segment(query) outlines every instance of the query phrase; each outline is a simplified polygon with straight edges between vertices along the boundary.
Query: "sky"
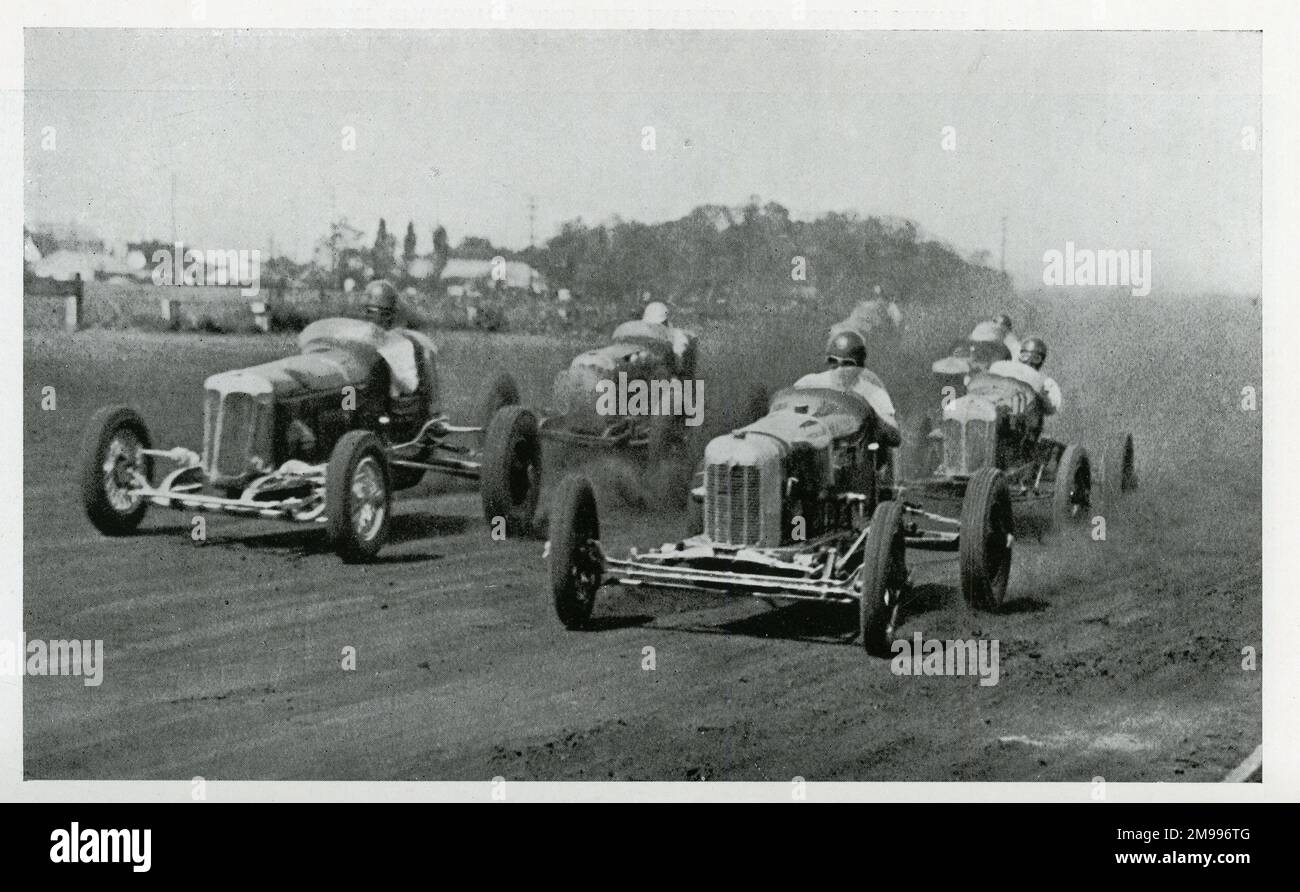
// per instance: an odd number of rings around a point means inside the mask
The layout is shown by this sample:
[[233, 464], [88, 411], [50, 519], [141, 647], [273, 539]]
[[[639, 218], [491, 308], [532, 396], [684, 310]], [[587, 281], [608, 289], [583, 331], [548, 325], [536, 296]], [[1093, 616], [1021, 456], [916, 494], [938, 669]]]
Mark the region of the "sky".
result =
[[421, 252], [429, 250], [433, 224], [445, 225], [453, 243], [473, 234], [514, 249], [530, 243], [529, 199], [536, 201], [534, 231], [540, 243], [568, 219], [665, 221], [703, 204], [741, 205], [752, 195], [783, 204], [800, 220], [835, 211], [907, 217], [965, 254], [985, 248], [997, 262], [1005, 216], [1007, 268], [1022, 286], [1041, 282], [1044, 251], [1075, 248], [1149, 250], [1158, 288], [1256, 293], [1261, 287], [1260, 35], [1252, 32], [954, 32], [191, 30], [32, 29], [25, 32], [25, 219], [28, 224], [77, 221], [112, 241], [172, 235], [172, 177], [177, 235], [207, 248], [269, 248], [304, 260], [333, 217], [343, 215], [372, 238], [381, 215], [398, 239], [414, 219]]

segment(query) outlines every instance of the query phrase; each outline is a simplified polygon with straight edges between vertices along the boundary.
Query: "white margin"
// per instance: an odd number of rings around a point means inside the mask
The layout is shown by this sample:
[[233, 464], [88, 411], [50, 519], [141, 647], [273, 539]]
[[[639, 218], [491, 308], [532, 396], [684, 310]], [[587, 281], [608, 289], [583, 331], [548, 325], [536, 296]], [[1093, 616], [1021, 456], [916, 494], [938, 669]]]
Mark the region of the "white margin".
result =
[[[345, 1], [264, 3], [259, 0], [23, 0], [18, 19], [7, 5], [0, 13], [0, 246], [0, 270], [5, 318], [3, 368], [10, 380], [22, 379], [21, 255], [23, 176], [23, 27], [258, 28], [631, 28], [855, 30], [863, 29], [1152, 30], [1263, 30], [1263, 170], [1264, 431], [1263, 494], [1264, 568], [1264, 741], [1274, 755], [1262, 784], [1106, 783], [1107, 802], [1296, 801], [1300, 794], [1300, 693], [1300, 598], [1297, 594], [1300, 487], [1297, 457], [1287, 445], [1300, 434], [1291, 388], [1300, 378], [1295, 260], [1300, 237], [1293, 147], [1300, 145], [1296, 107], [1300, 68], [1294, 5], [1286, 0], [1150, 0], [1141, 4], [1116, 0], [1058, 0], [1054, 2], [899, 0], [875, 8], [846, 0], [720, 1], [701, 11], [684, 4], [657, 3], [651, 8], [610, 0], [499, 0], [480, 0], [429, 10], [401, 0], [367, 0], [363, 9]], [[191, 801], [191, 781], [22, 781], [22, 700], [19, 679], [0, 678], [0, 801]], [[0, 397], [7, 423], [0, 432], [0, 513], [0, 638], [22, 639], [22, 389], [8, 386]], [[220, 782], [208, 780], [206, 801], [488, 801], [493, 787], [489, 783]], [[1092, 783], [813, 783], [807, 785], [806, 801], [1094, 801]], [[506, 801], [579, 800], [791, 801], [790, 783], [541, 783], [508, 781]], [[200, 3], [206, 10], [201, 22], [191, 16]], [[1256, 743], [1246, 729], [1242, 749]]]

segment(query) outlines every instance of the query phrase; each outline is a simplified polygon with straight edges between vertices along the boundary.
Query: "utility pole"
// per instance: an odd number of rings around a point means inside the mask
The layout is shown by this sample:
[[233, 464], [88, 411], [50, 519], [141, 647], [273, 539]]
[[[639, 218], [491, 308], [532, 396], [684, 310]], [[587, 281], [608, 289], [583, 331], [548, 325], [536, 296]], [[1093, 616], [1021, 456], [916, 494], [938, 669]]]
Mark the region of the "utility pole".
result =
[[174, 245], [177, 240], [176, 213], [176, 175], [173, 170], [170, 175], [170, 205], [171, 227], [171, 239]]
[[530, 249], [535, 248], [535, 228], [536, 206], [536, 198], [530, 195], [527, 202], [529, 218], [529, 245]]
[[1006, 230], [1007, 218], [1004, 214], [1001, 219], [1001, 248], [1000, 269], [1004, 275], [1006, 271]]

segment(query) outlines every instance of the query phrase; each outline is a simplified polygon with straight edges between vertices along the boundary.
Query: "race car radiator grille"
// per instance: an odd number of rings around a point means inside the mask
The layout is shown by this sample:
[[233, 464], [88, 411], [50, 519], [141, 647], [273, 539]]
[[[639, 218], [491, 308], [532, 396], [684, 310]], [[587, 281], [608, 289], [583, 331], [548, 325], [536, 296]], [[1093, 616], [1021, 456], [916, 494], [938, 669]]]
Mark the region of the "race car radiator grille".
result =
[[984, 467], [996, 465], [996, 421], [981, 419], [949, 419], [944, 422], [944, 466], [948, 473], [970, 475]]
[[706, 492], [704, 504], [705, 533], [716, 542], [733, 545], [751, 545], [761, 543], [763, 535], [761, 501], [761, 470], [756, 466], [714, 464], [706, 467]]
[[262, 406], [254, 396], [244, 393], [230, 392], [223, 395], [215, 391], [208, 391], [205, 400], [205, 427], [203, 463], [211, 480], [233, 479], [267, 466], [270, 414], [269, 407]]

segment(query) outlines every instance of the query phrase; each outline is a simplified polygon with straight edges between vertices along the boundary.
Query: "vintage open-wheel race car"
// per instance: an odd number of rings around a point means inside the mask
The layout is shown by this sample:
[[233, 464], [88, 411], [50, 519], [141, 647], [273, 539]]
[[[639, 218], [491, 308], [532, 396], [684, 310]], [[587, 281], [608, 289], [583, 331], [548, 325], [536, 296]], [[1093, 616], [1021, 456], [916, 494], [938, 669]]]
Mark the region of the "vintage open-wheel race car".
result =
[[[888, 655], [909, 584], [906, 551], [910, 519], [919, 509], [891, 498], [892, 451], [880, 448], [879, 419], [866, 399], [850, 387], [788, 387], [775, 394], [765, 417], [709, 442], [693, 493], [686, 538], [622, 558], [610, 556], [601, 546], [598, 511], [593, 488], [586, 478], [573, 474], [563, 480], [553, 501], [548, 551], [551, 593], [558, 619], [568, 628], [580, 628], [590, 620], [598, 590], [605, 585], [636, 585], [703, 590], [781, 601], [804, 601], [857, 606], [861, 643], [871, 655]], [[1006, 484], [997, 469], [989, 469], [970, 490], [963, 511], [963, 534], [971, 554], [961, 565], [964, 588], [1003, 587], [1010, 563], [1010, 510]]]
[[553, 381], [551, 409], [538, 425], [543, 439], [564, 447], [641, 451], [650, 466], [681, 457], [686, 436], [685, 417], [681, 411], [654, 413], [602, 413], [599, 392], [602, 382], [640, 384], [677, 400], [696, 375], [697, 343], [691, 338], [681, 358], [675, 354], [671, 334], [665, 326], [635, 320], [616, 327], [609, 344], [580, 353]]
[[[390, 532], [392, 493], [415, 486], [429, 472], [479, 481], [484, 515], [491, 522], [503, 522], [508, 535], [531, 535], [541, 481], [540, 441], [535, 416], [519, 404], [517, 388], [509, 376], [499, 375], [485, 388], [474, 425], [454, 425], [442, 409], [435, 344], [421, 333], [404, 329], [388, 332], [363, 319], [325, 319], [307, 326], [297, 339], [301, 353], [259, 365], [212, 375], [204, 383], [204, 436], [201, 454], [184, 447], [157, 449], [142, 415], [125, 405], [101, 408], [88, 423], [80, 461], [83, 508], [93, 525], [108, 536], [133, 534], [151, 504], [180, 511], [215, 512], [324, 526], [334, 550], [348, 563], [375, 559]], [[163, 461], [174, 466], [155, 484], [154, 466]]]
[[[905, 529], [910, 546], [959, 549], [968, 526], [966, 508], [971, 492], [998, 478], [999, 504], [1005, 503], [1005, 519], [997, 521], [1012, 531], [1014, 514], [1034, 516], [1048, 530], [1091, 519], [1099, 511], [1115, 508], [1124, 494], [1138, 487], [1132, 434], [1114, 434], [1096, 463], [1082, 445], [1062, 443], [1042, 436], [1043, 409], [1034, 387], [1017, 378], [976, 370], [965, 379], [965, 393], [944, 402], [940, 426], [935, 430], [927, 416], [921, 416], [906, 438], [890, 495], [913, 509]], [[1005, 577], [995, 573], [963, 575], [963, 595], [975, 606], [998, 607], [1005, 595]], [[991, 586], [966, 584], [991, 577], [997, 584]], [[979, 556], [964, 548], [962, 564]], [[960, 514], [950, 507], [962, 501]]]

